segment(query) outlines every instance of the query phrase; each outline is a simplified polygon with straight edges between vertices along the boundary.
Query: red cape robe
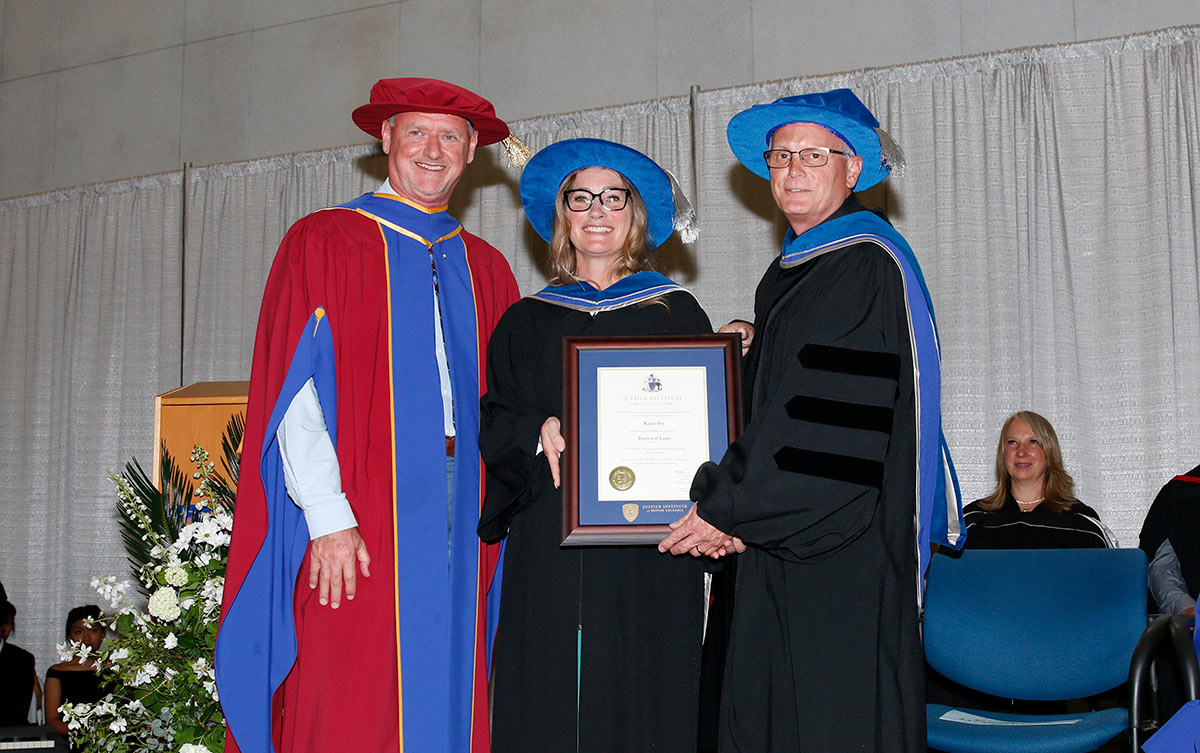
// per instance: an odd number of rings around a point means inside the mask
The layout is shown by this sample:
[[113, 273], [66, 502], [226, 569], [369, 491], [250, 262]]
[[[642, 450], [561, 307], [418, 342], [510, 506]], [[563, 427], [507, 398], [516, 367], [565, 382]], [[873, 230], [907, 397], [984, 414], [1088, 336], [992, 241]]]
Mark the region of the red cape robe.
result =
[[[394, 489], [394, 457], [445, 455], [406, 425], [394, 426], [393, 400], [402, 411], [410, 402], [430, 403], [428, 394], [409, 402], [392, 393], [394, 379], [401, 382], [419, 359], [432, 361], [432, 351], [413, 344], [389, 357], [396, 344], [429, 328], [420, 308], [432, 309], [429, 274], [423, 276], [412, 311], [397, 313], [405, 302], [388, 290], [390, 264], [386, 243], [417, 252], [427, 274], [430, 262], [424, 245], [398, 237], [393, 226], [348, 208], [318, 212], [297, 222], [284, 239], [269, 276], [257, 332], [239, 490], [217, 652], [218, 685], [231, 729], [227, 751], [289, 750], [402, 750], [404, 719], [403, 703], [398, 703], [398, 590], [424, 580], [419, 569], [406, 578], [405, 562], [422, 543], [400, 534], [398, 561], [395, 511], [412, 488]], [[278, 469], [259, 465], [277, 463], [278, 451], [270, 452], [279, 418], [301, 383], [313, 376], [337, 447], [343, 485], [371, 557], [371, 578], [358, 578], [358, 596], [335, 611], [316, 604], [315, 592], [307, 588], [307, 529], [286, 504], [278, 505]], [[446, 300], [456, 284], [474, 299], [476, 393], [465, 399], [470, 403], [486, 390], [482, 367], [487, 340], [504, 310], [519, 296], [506, 260], [493, 247], [460, 229], [446, 214], [425, 212], [436, 221], [426, 232], [439, 232], [448, 218], [456, 228], [434, 248], [466, 260], [457, 284], [453, 268], [439, 269], [444, 321], [451, 321]], [[449, 692], [467, 696], [470, 709], [448, 723], [466, 726], [472, 752], [488, 750], [486, 603], [500, 550], [480, 545], [475, 576], [478, 586], [459, 609], [473, 608], [473, 677], [449, 677]], [[459, 465], [477, 463], [476, 426], [460, 426], [456, 455]], [[374, 202], [372, 210], [424, 222], [408, 203], [365, 196], [351, 203]], [[427, 675], [404, 678], [407, 699], [424, 699]], [[257, 558], [262, 573], [249, 595], [242, 587]], [[447, 731], [443, 743], [448, 751], [461, 736]], [[478, 515], [479, 487], [470, 514]], [[429, 719], [409, 720], [414, 729]]]

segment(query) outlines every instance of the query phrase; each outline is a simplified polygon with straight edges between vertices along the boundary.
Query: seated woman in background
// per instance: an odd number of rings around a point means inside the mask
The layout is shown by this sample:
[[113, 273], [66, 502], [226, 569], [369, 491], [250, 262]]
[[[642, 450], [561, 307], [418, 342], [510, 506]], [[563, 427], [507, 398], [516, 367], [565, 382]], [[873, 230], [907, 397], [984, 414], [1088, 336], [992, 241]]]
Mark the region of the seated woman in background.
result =
[[1009, 417], [1002, 428], [996, 454], [997, 487], [992, 494], [967, 506], [964, 510], [967, 533], [966, 548], [987, 549], [1082, 548], [1115, 548], [1115, 538], [1101, 522], [1097, 513], [1074, 497], [1072, 477], [1064, 470], [1058, 438], [1050, 422], [1033, 411], [1020, 411]]
[[[74, 659], [57, 663], [48, 669], [45, 684], [45, 707], [46, 723], [64, 736], [68, 735], [68, 727], [58, 709], [63, 703], [94, 703], [104, 695], [96, 669], [95, 657], [90, 656], [82, 661]], [[106, 632], [104, 626], [96, 621], [89, 624], [89, 620], [99, 620], [102, 611], [95, 605], [87, 605], [74, 608], [68, 613], [65, 632], [67, 640], [79, 643], [90, 648], [93, 653], [99, 649]]]

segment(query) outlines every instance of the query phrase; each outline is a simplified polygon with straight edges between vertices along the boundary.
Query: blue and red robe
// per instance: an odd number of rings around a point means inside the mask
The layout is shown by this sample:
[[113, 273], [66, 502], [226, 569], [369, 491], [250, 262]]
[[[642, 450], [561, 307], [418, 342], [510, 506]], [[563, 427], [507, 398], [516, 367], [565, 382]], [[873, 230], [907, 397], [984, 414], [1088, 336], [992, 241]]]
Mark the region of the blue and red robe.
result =
[[[488, 751], [487, 668], [491, 634], [488, 605], [498, 598], [499, 547], [480, 544], [476, 533], [484, 476], [478, 453], [478, 397], [486, 391], [483, 362], [489, 337], [504, 310], [520, 296], [508, 265], [499, 251], [464, 230], [444, 209], [430, 210], [388, 194], [366, 194], [345, 205], [311, 214], [296, 223], [285, 237], [270, 272], [258, 324], [235, 519], [215, 661], [218, 687], [229, 727], [226, 751]], [[340, 463], [342, 484], [371, 557], [371, 577], [358, 577], [357, 596], [336, 610], [318, 605], [315, 591], [307, 587], [309, 535], [302, 511], [288, 498], [275, 431], [297, 391], [312, 377]], [[456, 440], [453, 503], [448, 516], [443, 409], [434, 346], [433, 263], [436, 270], [442, 325], [453, 390]]]

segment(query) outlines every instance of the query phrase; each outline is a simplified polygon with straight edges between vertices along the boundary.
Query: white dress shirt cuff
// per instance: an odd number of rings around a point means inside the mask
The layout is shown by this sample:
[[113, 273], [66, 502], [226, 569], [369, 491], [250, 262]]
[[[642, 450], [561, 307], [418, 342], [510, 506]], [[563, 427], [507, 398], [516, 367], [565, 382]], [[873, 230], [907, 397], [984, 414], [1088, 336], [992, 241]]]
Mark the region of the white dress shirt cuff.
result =
[[279, 444], [287, 491], [293, 502], [303, 510], [311, 539], [357, 526], [357, 522], [347, 498], [341, 488], [339, 463], [325, 421], [313, 381], [309, 379], [294, 398], [281, 422], [276, 434]]

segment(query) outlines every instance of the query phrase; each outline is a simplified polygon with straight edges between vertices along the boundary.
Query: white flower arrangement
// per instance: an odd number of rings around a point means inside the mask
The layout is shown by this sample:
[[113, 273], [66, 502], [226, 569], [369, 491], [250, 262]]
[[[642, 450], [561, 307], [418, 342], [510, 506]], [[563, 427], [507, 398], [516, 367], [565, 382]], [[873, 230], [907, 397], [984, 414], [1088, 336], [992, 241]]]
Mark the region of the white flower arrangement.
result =
[[[118, 635], [104, 644], [95, 656], [107, 695], [94, 704], [64, 704], [61, 709], [76, 749], [87, 752], [128, 753], [159, 750], [174, 753], [215, 753], [224, 749], [225, 725], [218, 701], [211, 661], [217, 626], [232, 519], [232, 488], [217, 476], [206, 452], [197, 446], [191, 458], [199, 470], [192, 477], [200, 480], [187, 516], [179, 527], [163, 524], [162, 499], [147, 500], [146, 481], [140, 467], [128, 466], [126, 475], [109, 475], [117, 487], [118, 505], [126, 521], [126, 545], [133, 559], [142, 560], [135, 571], [143, 592], [150, 595], [144, 611], [139, 608], [134, 586], [111, 576], [93, 578], [92, 586], [112, 608], [101, 621]], [[59, 644], [59, 652], [67, 657], [84, 657], [88, 647], [76, 644]], [[128, 535], [133, 528], [139, 535], [140, 543]]]

